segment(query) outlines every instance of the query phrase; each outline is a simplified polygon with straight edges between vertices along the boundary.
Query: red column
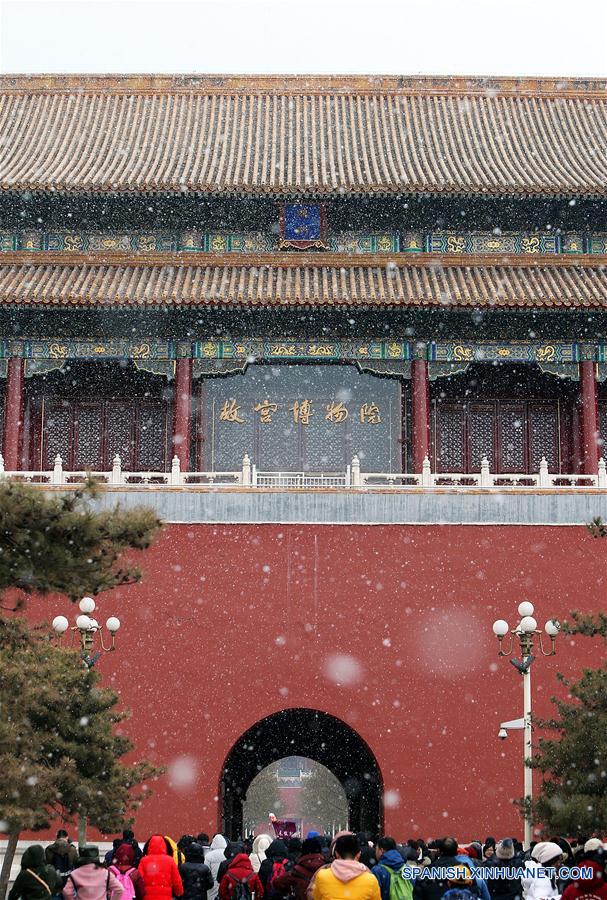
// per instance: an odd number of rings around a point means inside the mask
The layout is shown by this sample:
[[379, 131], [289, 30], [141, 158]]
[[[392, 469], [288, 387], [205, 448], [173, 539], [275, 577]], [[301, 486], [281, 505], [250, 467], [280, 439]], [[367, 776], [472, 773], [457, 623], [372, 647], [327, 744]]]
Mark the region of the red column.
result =
[[22, 469], [22, 458], [24, 407], [24, 361], [17, 357], [11, 357], [8, 361], [8, 367], [5, 400], [4, 431], [3, 448], [4, 466], [7, 471], [17, 471]]
[[412, 361], [411, 370], [412, 398], [412, 441], [413, 471], [421, 474], [424, 458], [430, 454], [430, 410], [428, 364], [425, 360], [417, 359]]
[[178, 359], [176, 363], [175, 384], [173, 414], [173, 454], [179, 458], [181, 472], [188, 471], [190, 458], [191, 426], [192, 363], [192, 359]]
[[597, 474], [599, 454], [598, 441], [598, 418], [596, 368], [595, 362], [591, 360], [585, 360], [580, 363], [580, 439], [584, 474]]

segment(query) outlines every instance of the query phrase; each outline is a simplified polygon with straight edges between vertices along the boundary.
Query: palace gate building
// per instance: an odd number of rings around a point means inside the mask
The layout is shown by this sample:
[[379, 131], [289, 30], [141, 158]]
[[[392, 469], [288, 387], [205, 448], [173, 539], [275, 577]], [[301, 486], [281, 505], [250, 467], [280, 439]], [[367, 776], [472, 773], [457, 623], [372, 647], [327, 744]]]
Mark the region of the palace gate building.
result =
[[[605, 606], [605, 552], [584, 527], [604, 510], [606, 482], [602, 443], [607, 433], [607, 219], [607, 84], [594, 80], [181, 76], [145, 76], [5, 76], [0, 79], [0, 368], [3, 472], [51, 491], [72, 490], [90, 470], [104, 486], [101, 503], [152, 504], [167, 525], [143, 561], [144, 581], [100, 599], [101, 616], [117, 611], [123, 622], [116, 651], [98, 664], [133, 713], [127, 725], [140, 754], [169, 767], [136, 820], [138, 833], [223, 829], [238, 834], [246, 790], [258, 770], [284, 756], [307, 756], [329, 766], [347, 790], [351, 826], [423, 838], [454, 831], [463, 839], [522, 830], [512, 801], [523, 793], [520, 736], [497, 742], [498, 722], [521, 715], [521, 678], [497, 656], [490, 624], [530, 598], [544, 618]], [[589, 647], [562, 638], [556, 659], [535, 662], [535, 708], [548, 715], [558, 670], [573, 674], [592, 659]], [[62, 611], [57, 600], [29, 604], [34, 618]]]

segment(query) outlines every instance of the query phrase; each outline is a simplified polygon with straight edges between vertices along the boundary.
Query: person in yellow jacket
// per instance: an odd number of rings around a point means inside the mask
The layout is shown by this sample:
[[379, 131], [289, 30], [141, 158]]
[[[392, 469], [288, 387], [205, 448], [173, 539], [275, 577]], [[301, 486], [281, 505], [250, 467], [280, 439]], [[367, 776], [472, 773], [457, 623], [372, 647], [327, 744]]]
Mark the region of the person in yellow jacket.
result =
[[334, 860], [330, 865], [319, 869], [315, 874], [311, 894], [313, 900], [381, 900], [381, 896], [378, 881], [365, 865], [359, 861], [361, 851], [360, 844], [356, 836], [352, 834], [345, 834], [336, 839], [333, 846]]
[[185, 862], [185, 856], [178, 847], [176, 842], [169, 836], [164, 835], [164, 837], [170, 848], [170, 852], [169, 855], [172, 855], [175, 862], [178, 866]]

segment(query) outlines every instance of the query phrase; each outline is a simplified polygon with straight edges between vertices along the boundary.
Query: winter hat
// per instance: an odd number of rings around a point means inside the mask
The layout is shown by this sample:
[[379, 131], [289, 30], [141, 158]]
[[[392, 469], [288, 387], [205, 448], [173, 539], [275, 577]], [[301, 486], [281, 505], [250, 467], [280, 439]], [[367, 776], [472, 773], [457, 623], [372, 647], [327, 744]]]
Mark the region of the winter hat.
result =
[[79, 848], [79, 854], [78, 865], [85, 865], [91, 863], [99, 863], [99, 848], [95, 845], [87, 845]]
[[302, 849], [302, 855], [315, 854], [320, 854], [322, 851], [322, 847], [320, 839], [317, 835], [314, 837], [309, 837], [303, 842]]
[[586, 853], [604, 849], [603, 841], [598, 838], [590, 838], [584, 845], [584, 852]]
[[318, 831], [311, 830], [310, 832], [309, 830], [306, 837], [309, 839], [320, 837], [320, 835]]
[[546, 865], [563, 855], [563, 850], [559, 845], [553, 842], [540, 842], [535, 847], [533, 851], [533, 858], [542, 865]]
[[497, 859], [508, 860], [513, 858], [515, 854], [514, 844], [512, 838], [504, 838], [497, 844], [495, 852]]

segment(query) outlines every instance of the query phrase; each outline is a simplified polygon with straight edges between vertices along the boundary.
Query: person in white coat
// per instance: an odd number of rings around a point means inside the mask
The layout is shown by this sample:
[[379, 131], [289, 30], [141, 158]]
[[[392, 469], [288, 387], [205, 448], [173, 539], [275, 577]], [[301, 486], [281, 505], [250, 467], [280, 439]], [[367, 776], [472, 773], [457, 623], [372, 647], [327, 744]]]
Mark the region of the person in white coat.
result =
[[207, 900], [216, 900], [220, 886], [217, 882], [217, 876], [220, 865], [226, 859], [225, 852], [227, 845], [226, 839], [220, 834], [216, 834], [211, 842], [210, 849], [205, 855], [204, 862], [210, 869], [214, 884], [212, 889], [207, 892]]
[[265, 834], [261, 834], [254, 838], [252, 852], [249, 856], [254, 872], [258, 873], [262, 862], [266, 859], [266, 851], [272, 842], [272, 838]]
[[[557, 872], [563, 857], [563, 850], [559, 845], [553, 842], [540, 842], [533, 848], [531, 860], [523, 864], [523, 876], [521, 880], [524, 900], [558, 900], [560, 893], [557, 884]], [[552, 876], [543, 870], [551, 868], [555, 870]]]

